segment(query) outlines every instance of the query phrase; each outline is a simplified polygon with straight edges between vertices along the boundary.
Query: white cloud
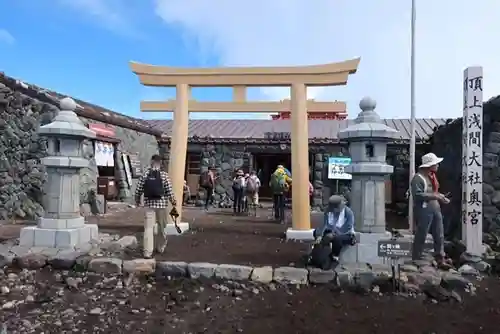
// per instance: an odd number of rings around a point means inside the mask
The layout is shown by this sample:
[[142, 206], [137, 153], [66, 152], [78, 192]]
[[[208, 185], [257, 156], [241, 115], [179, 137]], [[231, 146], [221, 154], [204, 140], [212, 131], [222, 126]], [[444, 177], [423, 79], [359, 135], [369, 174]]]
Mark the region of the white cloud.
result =
[[[358, 102], [365, 94], [377, 99], [379, 113], [385, 117], [410, 117], [410, 14], [411, 0], [308, 0], [255, 0], [249, 1], [219, 0], [215, 1], [175, 0], [155, 0], [157, 13], [167, 24], [178, 25], [190, 36], [196, 38], [203, 54], [212, 53], [219, 57], [222, 65], [296, 65], [334, 62], [361, 56], [359, 72], [351, 77], [347, 87], [309, 90], [309, 95], [320, 100], [347, 100], [351, 118], [358, 112]], [[496, 41], [500, 25], [496, 15], [500, 10], [500, 1], [446, 0], [417, 0], [417, 105], [417, 117], [457, 117], [461, 116], [463, 70], [468, 66], [481, 65], [485, 71], [485, 99], [500, 93], [500, 45]], [[289, 90], [277, 89], [264, 89], [265, 93], [274, 99], [284, 98]]]
[[15, 43], [15, 39], [12, 34], [8, 31], [4, 29], [0, 29], [0, 43], [12, 44]]

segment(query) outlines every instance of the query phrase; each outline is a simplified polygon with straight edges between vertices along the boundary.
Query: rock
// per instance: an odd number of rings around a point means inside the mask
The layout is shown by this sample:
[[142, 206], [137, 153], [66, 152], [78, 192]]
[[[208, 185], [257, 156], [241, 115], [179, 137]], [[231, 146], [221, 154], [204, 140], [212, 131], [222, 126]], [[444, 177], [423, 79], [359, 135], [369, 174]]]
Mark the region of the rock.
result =
[[419, 270], [417, 266], [409, 264], [405, 264], [401, 266], [401, 270], [405, 272], [418, 272]]
[[444, 287], [450, 290], [457, 290], [455, 289], [464, 290], [469, 289], [472, 285], [472, 283], [467, 279], [459, 274], [449, 273], [450, 272], [446, 272], [442, 274], [442, 280], [440, 284]]
[[123, 272], [127, 273], [144, 274], [150, 274], [155, 272], [156, 266], [156, 260], [154, 259], [135, 259], [133, 260], [129, 260], [123, 261]]
[[335, 271], [331, 270], [322, 270], [318, 268], [311, 268], [309, 271], [309, 281], [310, 283], [319, 284], [329, 283], [335, 279]]
[[48, 257], [42, 254], [28, 254], [15, 258], [14, 260], [17, 265], [21, 268], [32, 269], [39, 269], [43, 267], [47, 264]]
[[423, 273], [409, 273], [407, 274], [408, 280], [409, 283], [414, 284], [418, 286], [422, 286], [426, 284], [429, 285], [439, 285], [441, 282], [441, 277], [436, 273], [425, 272]]
[[97, 307], [98, 308], [94, 308], [89, 311], [89, 314], [92, 315], [99, 315], [103, 314], [103, 310], [101, 308]]
[[186, 262], [180, 262], [164, 261], [162, 262], [158, 262], [156, 265], [156, 271], [157, 275], [161, 276], [184, 277], [188, 275], [187, 269], [187, 265], [188, 266]]
[[477, 270], [481, 273], [483, 273], [487, 274], [491, 273], [491, 266], [490, 264], [486, 262], [481, 260], [481, 261], [473, 263], [469, 263], [470, 266]]
[[463, 275], [474, 276], [479, 276], [479, 271], [470, 265], [468, 264], [463, 264], [458, 270], [459, 273]]
[[287, 284], [308, 284], [308, 273], [307, 269], [290, 267], [279, 267], [274, 269], [273, 280], [278, 283]]
[[86, 254], [85, 252], [69, 250], [62, 250], [64, 251], [59, 251], [56, 255], [48, 259], [48, 263], [54, 268], [64, 270], [71, 269], [75, 264], [77, 259], [82, 256]]
[[122, 272], [122, 260], [117, 258], [93, 258], [88, 264], [88, 270], [92, 272], [101, 273], [113, 274], [114, 273], [118, 274]]
[[2, 309], [6, 310], [11, 309], [13, 309], [15, 307], [15, 303], [12, 301], [8, 301], [10, 302], [7, 302], [2, 305]]
[[476, 263], [481, 261], [482, 259], [480, 256], [469, 254], [465, 252], [460, 256], [461, 263]]
[[339, 270], [341, 271], [336, 271], [336, 285], [342, 288], [352, 287], [354, 284], [354, 279], [353, 274], [349, 271], [343, 270]]
[[365, 270], [367, 271], [360, 271], [355, 273], [354, 276], [354, 282], [356, 287], [361, 289], [365, 291], [370, 291], [372, 288], [377, 277], [377, 274], [370, 270]]
[[214, 276], [221, 279], [232, 280], [247, 280], [249, 279], [253, 269], [252, 267], [239, 265], [221, 264], [215, 268]]
[[2, 251], [1, 247], [0, 250], [0, 268], [4, 267], [5, 266], [10, 266], [12, 263], [14, 259], [14, 254], [7, 250]]
[[80, 271], [86, 271], [90, 262], [93, 258], [92, 256], [88, 255], [85, 255], [78, 257], [75, 262], [75, 270]]
[[216, 267], [218, 266], [217, 264], [207, 263], [190, 263], [187, 267], [189, 277], [196, 279], [203, 277], [204, 278], [211, 278], [214, 276]]
[[262, 267], [257, 267], [253, 268], [253, 270], [249, 278], [253, 281], [266, 284], [271, 282], [273, 279], [273, 268], [270, 266], [266, 266]]

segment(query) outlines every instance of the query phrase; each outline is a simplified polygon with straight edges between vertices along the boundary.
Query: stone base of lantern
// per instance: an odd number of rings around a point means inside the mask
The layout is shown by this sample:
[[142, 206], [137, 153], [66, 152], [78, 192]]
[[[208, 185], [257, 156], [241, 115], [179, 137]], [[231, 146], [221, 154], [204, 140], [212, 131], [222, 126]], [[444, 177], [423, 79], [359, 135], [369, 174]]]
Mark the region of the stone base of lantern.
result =
[[295, 229], [291, 228], [288, 228], [286, 232], [286, 239], [289, 240], [307, 241], [311, 241], [314, 240], [314, 234], [313, 236], [314, 229], [300, 230]]
[[94, 224], [84, 224], [84, 217], [69, 219], [53, 219], [41, 218], [37, 226], [24, 227], [21, 231], [20, 236], [20, 245], [28, 247], [41, 247], [64, 248], [72, 248], [79, 245], [87, 244], [93, 240], [98, 240], [98, 226]]
[[[171, 223], [166, 224], [165, 233], [167, 235], [180, 235], [175, 227], [175, 224]], [[181, 232], [180, 234], [182, 234], [188, 231], [189, 229], [189, 223], [185, 222], [181, 222], [176, 225], [180, 228]], [[154, 233], [157, 234], [158, 225], [155, 224]]]
[[383, 258], [378, 257], [378, 242], [381, 240], [385, 240], [390, 239], [392, 235], [390, 232], [378, 233], [364, 233], [356, 232], [356, 237], [357, 241], [356, 245], [347, 247], [341, 252], [339, 259], [339, 263], [344, 264], [364, 263], [375, 264], [384, 264], [386, 260]]

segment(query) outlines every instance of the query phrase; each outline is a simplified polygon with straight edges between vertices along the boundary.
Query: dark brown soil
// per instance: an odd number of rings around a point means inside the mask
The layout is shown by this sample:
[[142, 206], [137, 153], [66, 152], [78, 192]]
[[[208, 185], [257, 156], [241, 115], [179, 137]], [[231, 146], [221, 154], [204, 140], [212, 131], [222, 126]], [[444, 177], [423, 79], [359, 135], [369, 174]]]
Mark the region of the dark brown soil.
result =
[[[88, 280], [79, 286], [78, 291], [70, 290], [47, 269], [39, 273], [32, 282], [24, 282], [25, 287], [35, 283], [34, 301], [22, 303], [14, 308], [0, 312], [0, 323], [7, 324], [10, 333], [30, 332], [37, 333], [167, 333], [171, 334], [204, 333], [238, 333], [261, 334], [267, 333], [314, 334], [332, 333], [359, 334], [363, 333], [384, 334], [456, 334], [497, 333], [500, 319], [500, 281], [492, 278], [484, 281], [476, 296], [465, 298], [464, 304], [434, 303], [419, 297], [415, 298], [383, 294], [359, 295], [349, 292], [340, 292], [328, 286], [295, 288], [278, 287], [272, 290], [268, 287], [236, 286], [227, 283], [203, 282], [183, 280], [162, 280], [142, 279], [141, 283], [133, 283], [127, 288], [116, 288], [117, 280], [104, 279], [98, 276], [88, 276]], [[19, 331], [22, 326], [27, 327], [34, 331]], [[6, 296], [0, 296], [0, 305], [7, 300]], [[100, 309], [98, 315], [89, 314], [96, 308]], [[14, 292], [10, 293], [8, 300], [12, 300]], [[226, 284], [223, 292], [220, 284]], [[19, 295], [20, 300], [26, 296]]]

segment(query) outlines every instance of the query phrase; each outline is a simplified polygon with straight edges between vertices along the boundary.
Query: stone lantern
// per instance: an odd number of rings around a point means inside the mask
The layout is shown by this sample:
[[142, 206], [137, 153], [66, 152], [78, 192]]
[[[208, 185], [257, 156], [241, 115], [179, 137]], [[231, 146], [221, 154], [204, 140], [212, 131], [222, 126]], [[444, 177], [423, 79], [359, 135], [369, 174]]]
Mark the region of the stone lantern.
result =
[[375, 112], [376, 102], [368, 97], [364, 97], [359, 104], [361, 111], [352, 125], [340, 131], [338, 135], [339, 139], [348, 141], [351, 160], [351, 164], [344, 169], [352, 175], [352, 180], [350, 198], [350, 204], [355, 216], [355, 228], [358, 242], [355, 246], [347, 248], [341, 255], [340, 259], [341, 263], [383, 263], [383, 259], [377, 256], [378, 240], [391, 238], [391, 233], [386, 232], [385, 201], [386, 203], [385, 193], [386, 181], [393, 172], [393, 166], [386, 164], [387, 143], [399, 138], [399, 132], [383, 123], [379, 115]]
[[42, 159], [42, 163], [46, 166], [47, 176], [47, 181], [44, 186], [43, 205], [45, 210], [44, 217], [40, 218], [37, 225], [23, 228], [20, 234], [20, 246], [65, 248], [69, 248], [85, 244], [98, 237], [98, 226], [85, 224], [84, 218], [80, 214], [80, 170], [89, 166], [89, 160], [83, 158], [82, 151], [84, 139], [91, 139], [96, 137], [94, 132], [86, 128], [75, 113], [77, 105], [73, 99], [65, 98], [60, 101], [61, 110], [51, 123], [40, 127], [38, 134], [47, 138], [47, 150], [48, 156]]

